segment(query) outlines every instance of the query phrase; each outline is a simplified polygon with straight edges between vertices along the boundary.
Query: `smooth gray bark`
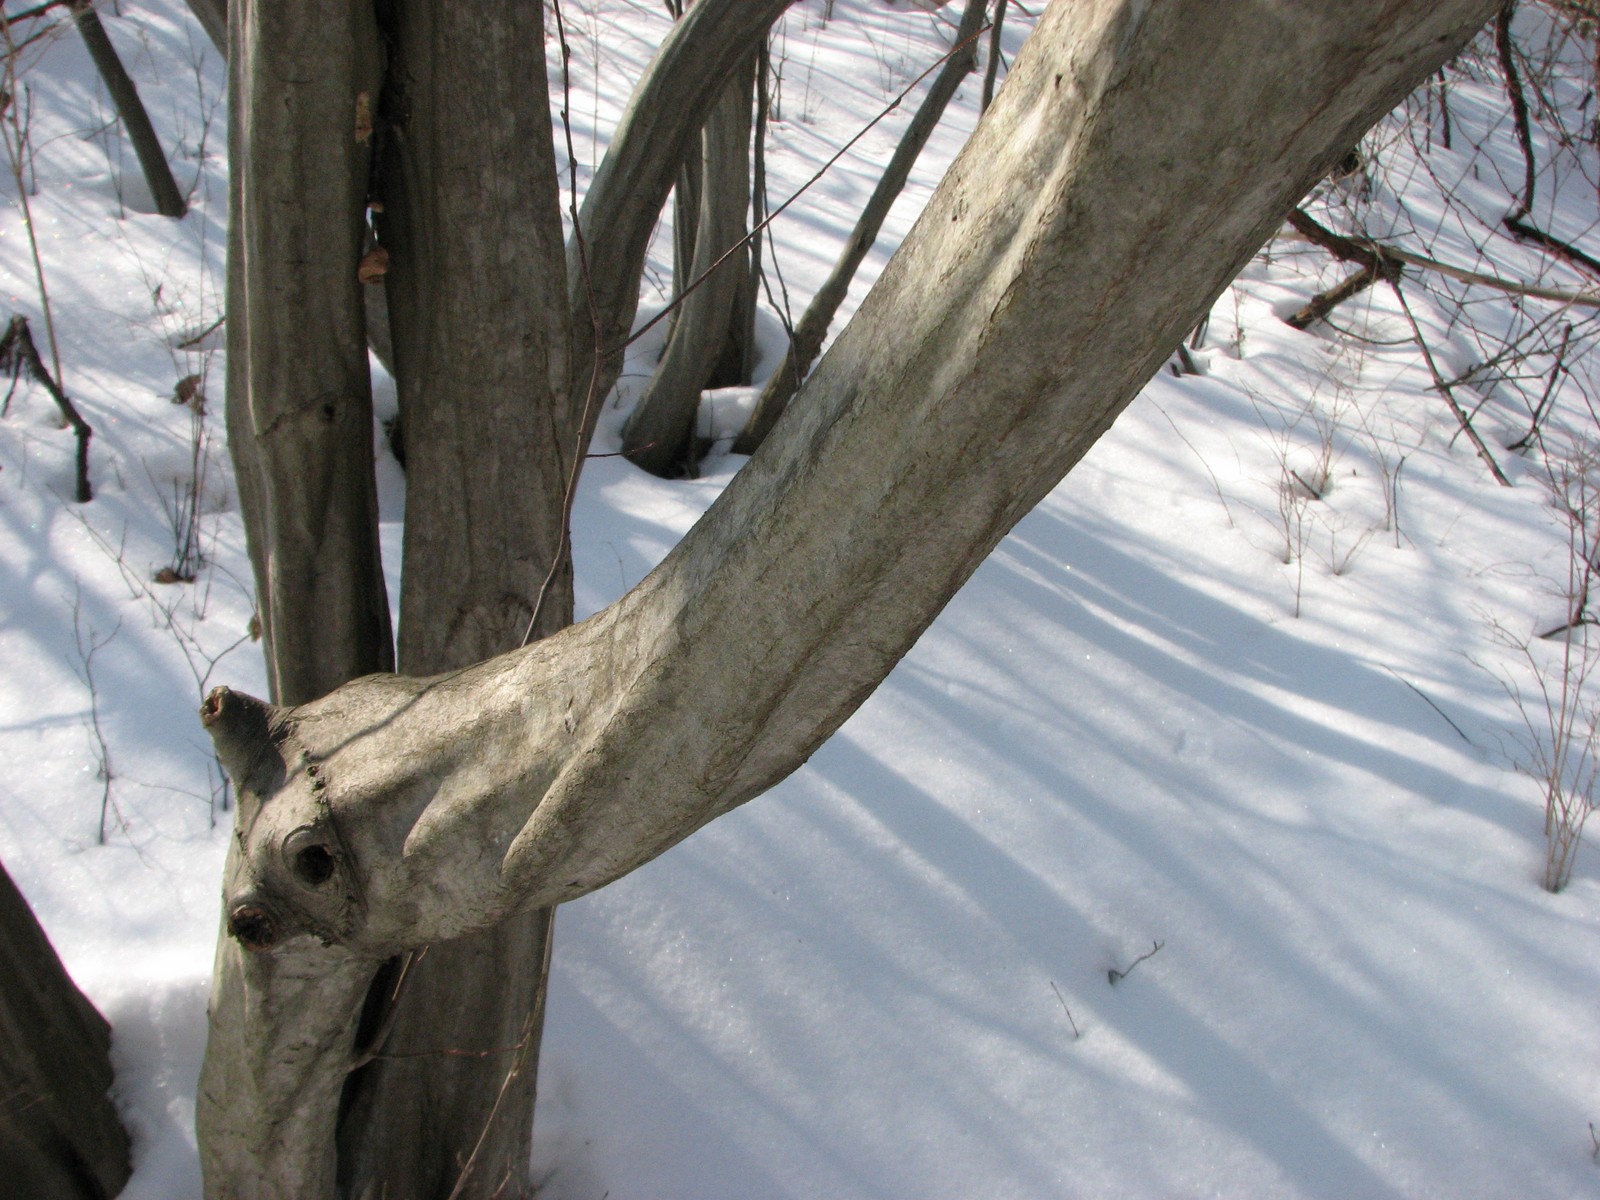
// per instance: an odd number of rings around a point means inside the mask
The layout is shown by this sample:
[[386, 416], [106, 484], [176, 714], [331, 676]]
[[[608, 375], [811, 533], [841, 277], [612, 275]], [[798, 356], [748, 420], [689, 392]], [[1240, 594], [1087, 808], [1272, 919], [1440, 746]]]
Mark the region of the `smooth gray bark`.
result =
[[0, 1070], [0, 1195], [58, 1200], [109, 1200], [121, 1191], [129, 1176], [129, 1143], [108, 1095], [113, 1079], [109, 1026], [69, 977], [41, 926], [4, 868], [0, 865]]
[[676, 178], [708, 115], [734, 71], [751, 58], [773, 22], [794, 0], [698, 0], [672, 28], [635, 91], [582, 201], [577, 232], [568, 248], [568, 283], [574, 335], [572, 403], [575, 415], [587, 412], [586, 432], [593, 427], [600, 406], [621, 372], [623, 350], [637, 310], [638, 284], [651, 234]]
[[[468, 119], [481, 94], [452, 119], [418, 114], [417, 105], [455, 104], [475, 88], [505, 88], [507, 78], [454, 50], [457, 78], [422, 86], [408, 68], [396, 93], [381, 93], [374, 14], [363, 5], [276, 6], [269, 14], [235, 2], [230, 52], [234, 210], [230, 261], [230, 434], [257, 581], [273, 695], [294, 703], [393, 664], [377, 551], [362, 303], [354, 266], [362, 251], [370, 147], [418, 128], [454, 144], [389, 148], [379, 173], [403, 211], [381, 218], [394, 254], [387, 290], [411, 310], [402, 393], [420, 374], [452, 396], [421, 401], [440, 439], [411, 469], [406, 577], [434, 598], [403, 597], [403, 653], [411, 670], [426, 671], [504, 649], [506, 630], [529, 613], [528, 565], [547, 571], [564, 538], [549, 463], [571, 464], [588, 435], [579, 425], [595, 341], [587, 339], [582, 360], [558, 352], [571, 294], [546, 295], [561, 270], [542, 240], [558, 223], [544, 168], [552, 157], [547, 120], [524, 120], [543, 96], [503, 101], [524, 144], [511, 151], [499, 110], [488, 116], [497, 145], [490, 192], [477, 192], [483, 140]], [[389, 955], [344, 955], [320, 977], [309, 965], [260, 970], [229, 936], [219, 949], [210, 1047], [198, 1106], [209, 1194], [305, 1196], [379, 1177], [358, 1129], [398, 1103], [400, 1069], [371, 1066], [398, 1058], [388, 1041], [348, 1090], [344, 1078], [367, 1052], [357, 1049], [366, 1002]], [[692, 141], [719, 89], [698, 85], [723, 57], [734, 62], [784, 5], [768, 1], [751, 24], [752, 4], [706, 0], [705, 56], [678, 47], [646, 81], [673, 105], [634, 127], [655, 143], [636, 152], [619, 133], [611, 161], [654, 168], [659, 145]], [[548, 917], [526, 915], [515, 970], [525, 973], [500, 1011], [516, 1014], [522, 1091], [497, 1106], [496, 1124], [525, 1145], [537, 1040]], [[461, 32], [477, 18], [471, 7], [419, 25], [424, 8], [388, 3], [384, 19], [412, 29], [409, 53], [420, 71], [445, 26]], [[609, 254], [617, 222], [599, 218], [602, 273], [633, 310], [644, 247], [629, 264]], [[570, 620], [570, 566], [561, 550], [535, 635]], [[449, 985], [432, 991], [424, 968], [405, 992], [464, 1012], [463, 1024], [485, 1031], [503, 1018], [473, 1011]], [[501, 405], [520, 387], [529, 425], [507, 431], [505, 417], [485, 410], [480, 428], [460, 433], [447, 414], [479, 416], [474, 400]], [[446, 1083], [457, 1145], [466, 1126], [485, 1127], [482, 1092]], [[520, 6], [522, 85], [543, 84], [536, 57], [542, 44]], [[394, 178], [427, 162], [459, 170], [453, 184]], [[537, 362], [565, 386], [547, 412]], [[457, 583], [423, 580], [447, 561], [465, 572]], [[525, 289], [501, 312], [507, 278], [520, 271]], [[300, 1034], [286, 1033], [292, 1011], [315, 1011]], [[542, 309], [526, 327], [516, 324], [534, 290]], [[344, 1169], [335, 1150], [335, 1123], [344, 1114]], [[420, 960], [445, 978], [445, 950]], [[535, 186], [513, 196], [505, 190], [531, 172]], [[671, 178], [667, 171], [646, 222], [653, 221]], [[407, 1038], [404, 1005], [388, 1036]], [[630, 222], [643, 210], [615, 193]], [[496, 381], [489, 394], [476, 381], [483, 370]], [[492, 1138], [473, 1169], [497, 1155]], [[497, 47], [489, 57], [502, 66], [513, 58]], [[467, 446], [488, 451], [481, 470]], [[466, 1036], [447, 1050], [483, 1046]], [[424, 438], [408, 428], [413, 455]], [[520, 534], [496, 534], [502, 519]], [[483, 217], [496, 236], [477, 235]], [[410, 1161], [405, 1174], [432, 1169]]]
[[[565, 264], [544, 66], [542, 0], [399, 0], [387, 31], [391, 56], [383, 105], [379, 233], [391, 259], [386, 281], [395, 369], [407, 447], [407, 512], [398, 668], [419, 676], [462, 667], [521, 645], [546, 573], [560, 559], [536, 634], [551, 633], [572, 621], [571, 566], [564, 545], [564, 493], [578, 430], [569, 423]], [[532, 1188], [527, 1176], [552, 912], [538, 909], [470, 937], [437, 944], [409, 964], [398, 1004], [390, 1005], [391, 976], [381, 975], [367, 1001], [368, 1024], [390, 1023], [380, 1055], [350, 1079], [339, 1136], [340, 1181], [351, 1198], [520, 1196]]]
[[749, 290], [748, 252], [741, 246], [747, 237], [750, 194], [750, 142], [755, 62], [753, 58], [732, 77], [706, 123], [696, 180], [697, 221], [686, 271], [675, 280], [680, 299], [665, 351], [623, 430], [623, 451], [634, 464], [662, 477], [692, 473], [694, 462], [694, 432], [700, 396], [729, 348], [740, 297]]
[[291, 5], [261, 0], [234, 0], [230, 63], [230, 189], [227, 428], [250, 548], [272, 696], [288, 704], [311, 699], [358, 675], [393, 669], [392, 639], [378, 546], [376, 492], [372, 466], [371, 399], [363, 301], [356, 270], [362, 251], [370, 146], [359, 117], [378, 97], [380, 50], [371, 4], [358, 0], [309, 0]]
[[[347, 967], [488, 927], [512, 913], [573, 898], [621, 876], [793, 771], [868, 695], [1008, 529], [1087, 451], [1299, 198], [1371, 123], [1456, 50], [1493, 11], [1496, 0], [1175, 1], [1079, 0], [1047, 11], [992, 108], [880, 281], [767, 443], [679, 547], [630, 595], [583, 624], [464, 671], [428, 679], [373, 675], [295, 709], [275, 709], [219, 689], [204, 714], [239, 793], [237, 845], [224, 884], [225, 911], [247, 974], [281, 974], [286, 994], [219, 1029], [201, 1103], [223, 1118], [202, 1129], [210, 1196], [331, 1196], [313, 1120], [279, 1103], [296, 1088], [315, 1106], [342, 1084], [354, 1019]], [[292, 1181], [244, 1171], [276, 1149]]]
[[[913, 166], [958, 88], [977, 60], [974, 46], [953, 53], [936, 76], [856, 222], [832, 271], [818, 290], [794, 330], [781, 364], [764, 386], [744, 429], [733, 445], [734, 452], [752, 455], [782, 414], [821, 351], [824, 340], [858, 270], [875, 241], [888, 214], [906, 184]], [[968, 0], [955, 36], [956, 45], [976, 36], [981, 28], [987, 0]]]
[[182, 218], [187, 210], [187, 204], [172, 175], [170, 167], [138, 92], [89, 0], [74, 0], [71, 6], [76, 24], [99, 74], [115, 106], [132, 145], [159, 214], [174, 219]]

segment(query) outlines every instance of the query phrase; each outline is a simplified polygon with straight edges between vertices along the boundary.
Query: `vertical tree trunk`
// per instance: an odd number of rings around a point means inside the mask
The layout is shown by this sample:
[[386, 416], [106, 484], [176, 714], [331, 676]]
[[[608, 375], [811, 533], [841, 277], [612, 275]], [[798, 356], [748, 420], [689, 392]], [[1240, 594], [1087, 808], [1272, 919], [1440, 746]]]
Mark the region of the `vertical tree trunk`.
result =
[[55, 1200], [109, 1200], [121, 1191], [129, 1176], [129, 1143], [107, 1094], [112, 1082], [109, 1026], [69, 977], [44, 932], [4, 868], [0, 867], [0, 1073], [0, 1194], [19, 1197], [49, 1197]]
[[[517, 647], [528, 630], [544, 578], [555, 573], [534, 633], [542, 635], [571, 623], [571, 567], [564, 540], [564, 495], [579, 432], [565, 400], [569, 377], [565, 268], [543, 55], [541, 0], [396, 0], [386, 35], [392, 56], [381, 110], [380, 241], [389, 253], [388, 292], [394, 364], [407, 445], [407, 513], [398, 657], [400, 669], [421, 676], [459, 668]], [[391, 1014], [392, 971], [381, 974], [367, 1003], [368, 1025], [391, 1022], [379, 1056], [350, 1079], [339, 1136], [340, 1182], [352, 1200], [527, 1195], [536, 1075], [553, 910], [541, 908], [478, 935], [432, 945], [410, 964]]]
[[679, 280], [676, 290], [683, 298], [663, 357], [624, 428], [623, 450], [635, 464], [658, 475], [671, 475], [693, 468], [695, 419], [701, 390], [709, 385], [728, 347], [738, 296], [748, 289], [748, 257], [745, 249], [736, 249], [746, 236], [750, 194], [749, 165], [754, 63], [752, 58], [737, 71], [711, 113], [702, 136], [699, 210], [688, 280]]
[[[367, 114], [381, 82], [379, 41], [371, 4], [360, 0], [310, 0], [290, 6], [268, 0], [232, 0], [229, 33], [230, 186], [227, 427], [254, 572], [270, 691], [283, 704], [307, 701], [354, 677], [393, 669], [393, 646], [377, 536], [370, 383], [358, 266], [364, 233], [370, 149]], [[307, 943], [272, 958], [247, 954], [224, 929], [219, 942], [210, 1009], [210, 1035], [196, 1103], [207, 1194], [235, 1200], [332, 1196], [336, 1172], [334, 1131], [362, 998], [379, 963]], [[279, 1036], [287, 1012], [303, 1016]]]
[[993, 98], [998, 70], [1002, 56], [1002, 31], [1008, 0], [994, 0], [994, 14], [990, 33], [988, 55], [980, 104], [980, 114], [987, 110]]
[[310, 0], [290, 6], [266, 0], [233, 0], [230, 63], [230, 189], [227, 426], [250, 548], [272, 697], [283, 704], [307, 701], [358, 675], [393, 669], [393, 649], [377, 534], [370, 385], [363, 305], [356, 269], [361, 256], [370, 149], [358, 116], [378, 95], [380, 50], [371, 5], [360, 0]]
[[980, 32], [986, 0], [968, 0], [956, 33], [957, 51], [945, 62], [904, 134], [855, 225], [831, 273], [818, 290], [792, 334], [790, 345], [778, 368], [767, 381], [745, 427], [732, 447], [736, 453], [753, 454], [782, 414], [821, 351], [823, 342], [855, 275], [909, 177], [912, 168], [963, 79], [972, 70], [977, 57], [973, 46], [961, 44]]

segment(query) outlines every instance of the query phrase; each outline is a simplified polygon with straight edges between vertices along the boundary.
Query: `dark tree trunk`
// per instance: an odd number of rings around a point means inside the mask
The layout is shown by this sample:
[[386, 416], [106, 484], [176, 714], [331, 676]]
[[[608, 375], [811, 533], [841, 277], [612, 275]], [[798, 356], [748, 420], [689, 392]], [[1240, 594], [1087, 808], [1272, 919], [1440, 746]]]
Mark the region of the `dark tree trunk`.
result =
[[[696, 414], [701, 390], [721, 382], [713, 378], [729, 348], [739, 300], [749, 289], [748, 253], [741, 244], [748, 234], [750, 144], [754, 70], [753, 57], [732, 78], [707, 121], [702, 140], [699, 176], [699, 209], [687, 278], [680, 278], [674, 290], [681, 298], [665, 352], [624, 429], [623, 450], [635, 464], [658, 475], [674, 475], [693, 470]], [[739, 344], [734, 352], [742, 365], [743, 348]]]
[[109, 1058], [110, 1028], [70, 979], [44, 932], [4, 868], [0, 864], [0, 1195], [58, 1200], [109, 1200], [121, 1191], [129, 1176], [129, 1142], [108, 1096], [113, 1076]]
[[159, 214], [174, 219], [183, 218], [188, 207], [173, 178], [170, 167], [135, 86], [89, 0], [74, 0], [72, 8], [77, 26], [98, 72], [110, 95], [134, 149]]

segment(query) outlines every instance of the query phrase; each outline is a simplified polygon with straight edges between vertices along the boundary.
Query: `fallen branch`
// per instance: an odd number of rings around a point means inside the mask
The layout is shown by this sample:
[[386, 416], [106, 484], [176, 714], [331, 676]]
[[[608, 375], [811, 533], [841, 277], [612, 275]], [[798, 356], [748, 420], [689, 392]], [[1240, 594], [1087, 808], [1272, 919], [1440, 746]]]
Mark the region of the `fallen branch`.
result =
[[1286, 319], [1286, 323], [1298, 330], [1304, 330], [1327, 317], [1338, 306], [1369, 288], [1380, 277], [1371, 267], [1362, 267], [1335, 287], [1317, 294], [1304, 306]]
[[[1507, 293], [1582, 307], [1600, 308], [1600, 294], [1539, 286], [1454, 266], [1389, 244], [1341, 236], [1322, 226], [1299, 208], [1291, 211], [1288, 222], [1301, 239], [1328, 251], [1335, 258], [1369, 268], [1378, 259], [1396, 267], [1406, 266], [1455, 279], [1460, 282], [1493, 288]], [[1596, 271], [1600, 273], [1600, 261], [1589, 259]], [[1545, 236], [1528, 226], [1534, 239]], [[1574, 249], [1581, 261], [1589, 257]]]
[[1151, 958], [1165, 946], [1163, 942], [1155, 941], [1151, 950], [1133, 960], [1126, 969], [1111, 968], [1108, 972], [1108, 982], [1113, 986], [1129, 976], [1138, 965]]
[[0, 371], [10, 371], [13, 389], [24, 371], [49, 392], [56, 402], [66, 423], [71, 426], [77, 437], [75, 501], [85, 503], [93, 499], [88, 469], [89, 442], [93, 432], [41, 361], [25, 317], [14, 316], [0, 340]]

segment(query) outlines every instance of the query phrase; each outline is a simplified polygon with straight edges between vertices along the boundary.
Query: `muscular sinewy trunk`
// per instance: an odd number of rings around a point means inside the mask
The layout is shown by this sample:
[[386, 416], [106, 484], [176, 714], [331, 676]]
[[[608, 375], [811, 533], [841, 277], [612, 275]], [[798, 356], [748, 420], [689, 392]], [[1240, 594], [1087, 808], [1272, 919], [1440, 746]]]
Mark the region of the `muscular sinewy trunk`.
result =
[[378, 94], [380, 51], [370, 1], [316, 0], [290, 5], [242, 0], [232, 6], [227, 425], [251, 554], [272, 695], [281, 703], [303, 703], [361, 674], [393, 669], [392, 640], [377, 537], [370, 384], [358, 270], [371, 148], [359, 132], [364, 101]]
[[[367, 115], [381, 83], [381, 48], [369, 0], [310, 0], [296, 5], [234, 0], [229, 10], [230, 187], [227, 428], [253, 567], [270, 689], [280, 704], [308, 702], [354, 677], [393, 669], [393, 644], [378, 544], [370, 387], [359, 270], [371, 154]], [[310, 944], [271, 959], [246, 954], [225, 932], [219, 942], [211, 1004], [211, 1030], [195, 1115], [209, 1194], [243, 1198], [333, 1195], [335, 1158], [332, 1132], [361, 998], [377, 962]]]
[[[375, 675], [289, 711], [215, 692], [203, 712], [241, 797], [223, 892], [232, 936], [223, 941], [198, 1113], [209, 1196], [326, 1198], [336, 1194], [333, 1126], [371, 976], [383, 958], [492, 927], [520, 909], [572, 899], [623, 875], [792, 771], [865, 699], [1001, 537], [1095, 442], [1299, 197], [1368, 126], [1461, 45], [1496, 0], [1284, 0], [1275, 7], [1196, 0], [1088, 0], [1049, 8], [1002, 92], [875, 288], [760, 452], [660, 568], [607, 612], [529, 647], [440, 679]], [[539, 0], [486, 0], [486, 6], [434, 4], [399, 16], [400, 49], [428, 45], [456, 70], [405, 74], [406, 87], [443, 105], [495, 85], [498, 105], [519, 111], [507, 46], [489, 24], [536, 30]], [[269, 23], [254, 12], [235, 25], [234, 60], [247, 79], [270, 60], [278, 80], [236, 118], [235, 169], [252, 170], [250, 113], [281, 113], [284, 88], [320, 91], [317, 45], [287, 63], [241, 29]], [[538, 350], [548, 316], [458, 348], [428, 328], [427, 355], [499, 380], [482, 347], [524, 362], [524, 384], [566, 369]], [[457, 195], [484, 224], [448, 228], [457, 214], [441, 212], [431, 267], [418, 255], [435, 314], [458, 303], [455, 237], [496, 245], [504, 227]], [[462, 637], [526, 601], [483, 604], [477, 550], [451, 546], [449, 564], [473, 580], [453, 603]], [[439, 450], [440, 461], [468, 464], [459, 501], [434, 516], [476, 548], [467, 515], [482, 513], [474, 462]], [[473, 176], [502, 169], [508, 113], [497, 108], [474, 133]], [[472, 1195], [520, 1184], [515, 1147], [473, 1160]], [[244, 457], [245, 487], [264, 493], [297, 464]], [[244, 392], [287, 371], [246, 339]], [[419, 198], [454, 196], [447, 169], [418, 167]], [[438, 402], [464, 426], [473, 389], [449, 386]], [[230, 324], [280, 292], [234, 290]], [[498, 1046], [421, 1044], [432, 1063]], [[420, 158], [422, 120], [402, 109], [394, 118]], [[284, 514], [254, 508], [249, 533], [260, 539]], [[296, 199], [282, 191], [248, 199], [257, 214]], [[383, 1193], [355, 1158], [344, 1180]], [[397, 276], [411, 257], [400, 229], [392, 231]], [[269, 444], [274, 432], [244, 421], [238, 432]], [[439, 426], [447, 445], [481, 433]], [[288, 501], [316, 494], [299, 483], [281, 492]], [[518, 229], [541, 246], [546, 224]], [[738, 5], [702, 0], [694, 14]], [[440, 163], [459, 149], [430, 142]], [[499, 279], [497, 263], [463, 260]], [[441, 568], [413, 562], [412, 580]], [[426, 1196], [401, 1182], [388, 1195]], [[321, 296], [295, 300], [323, 313]]]
[[[379, 119], [379, 239], [390, 257], [386, 285], [407, 454], [407, 505], [399, 645], [399, 669], [420, 676], [463, 667], [516, 647], [527, 633], [543, 580], [561, 556], [534, 633], [539, 636], [571, 623], [571, 565], [563, 550], [563, 499], [578, 430], [567, 420], [566, 282], [544, 66], [541, 0], [397, 0], [385, 29], [392, 55]], [[433, 945], [408, 964], [396, 1000], [393, 970], [379, 976], [367, 1006], [367, 1027], [390, 1025], [379, 1055], [350, 1078], [339, 1137], [340, 1180], [350, 1198], [520, 1196], [526, 1189], [552, 909], [524, 913], [486, 932]]]

